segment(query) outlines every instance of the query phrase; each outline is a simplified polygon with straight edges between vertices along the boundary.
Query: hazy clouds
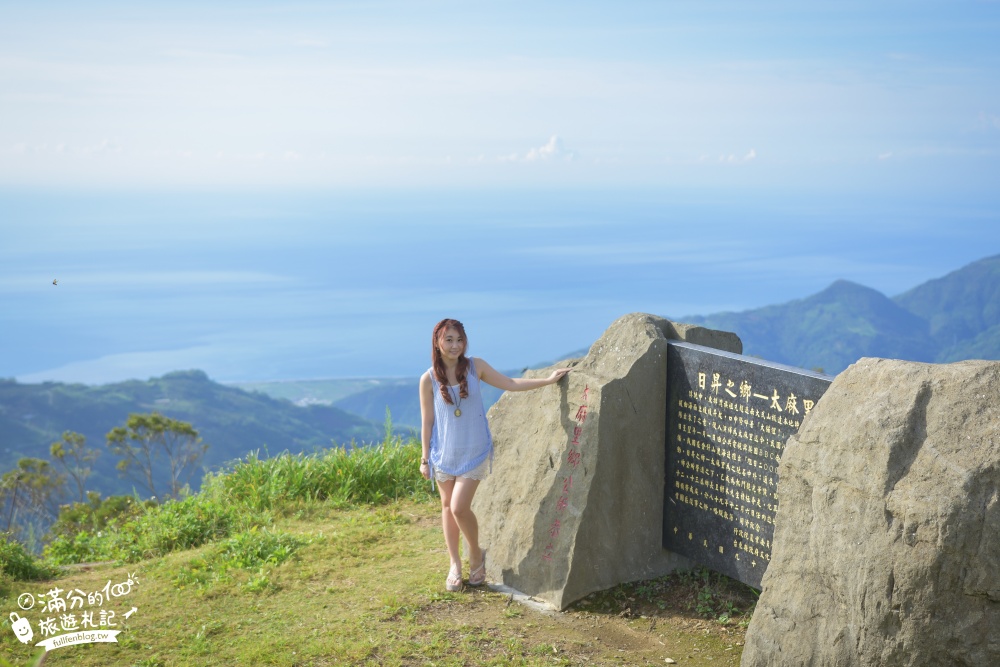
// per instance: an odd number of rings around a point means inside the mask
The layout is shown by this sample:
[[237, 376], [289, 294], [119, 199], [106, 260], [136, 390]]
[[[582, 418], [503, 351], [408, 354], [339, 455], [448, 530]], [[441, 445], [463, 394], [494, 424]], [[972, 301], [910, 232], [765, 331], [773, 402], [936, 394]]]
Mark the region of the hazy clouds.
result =
[[298, 187], [540, 184], [585, 187], [599, 183], [781, 186], [802, 182], [831, 188], [917, 180], [944, 186], [975, 182], [1000, 159], [998, 56], [1000, 5], [984, 3], [684, 3], [502, 3], [490, 5], [400, 1], [371, 3], [125, 3], [91, 2], [11, 5], [0, 8], [0, 185], [142, 188], [237, 186]]

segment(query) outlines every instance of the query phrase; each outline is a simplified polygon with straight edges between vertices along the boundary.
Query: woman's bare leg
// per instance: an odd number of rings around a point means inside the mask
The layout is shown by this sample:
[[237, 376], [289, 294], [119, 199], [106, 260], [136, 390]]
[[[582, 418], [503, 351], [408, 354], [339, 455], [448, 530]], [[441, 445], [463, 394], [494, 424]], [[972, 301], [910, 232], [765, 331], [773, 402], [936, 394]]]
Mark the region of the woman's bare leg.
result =
[[451, 507], [456, 480], [452, 480], [444, 482], [437, 482], [442, 504], [442, 526], [445, 540], [452, 567], [461, 573], [461, 560], [459, 547], [460, 531], [459, 525], [455, 520]]
[[[477, 519], [471, 508], [472, 500], [480, 482], [472, 479], [459, 477], [454, 482], [454, 486], [450, 494], [450, 510], [454, 521], [460, 529], [469, 546], [469, 553], [470, 571], [482, 564], [482, 553], [478, 539], [478, 524]], [[456, 544], [456, 553], [458, 552]]]

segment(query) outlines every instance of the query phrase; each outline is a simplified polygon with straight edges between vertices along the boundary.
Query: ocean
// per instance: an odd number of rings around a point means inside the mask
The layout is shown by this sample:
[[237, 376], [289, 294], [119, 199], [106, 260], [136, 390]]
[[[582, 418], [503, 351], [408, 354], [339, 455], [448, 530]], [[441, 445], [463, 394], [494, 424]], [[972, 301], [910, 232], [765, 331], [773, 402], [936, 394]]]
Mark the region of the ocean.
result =
[[643, 311], [671, 317], [755, 308], [806, 297], [843, 278], [893, 295], [1000, 251], [1000, 198], [936, 198], [932, 195], [830, 194], [637, 189], [521, 190], [378, 190], [323, 192], [0, 192], [0, 332], [0, 375], [24, 382], [57, 381], [97, 384], [199, 367], [217, 381], [416, 376], [428, 367], [430, 329], [442, 317], [455, 317], [466, 323], [471, 352], [499, 368], [518, 368], [560, 357], [591, 344], [614, 319], [628, 312]]

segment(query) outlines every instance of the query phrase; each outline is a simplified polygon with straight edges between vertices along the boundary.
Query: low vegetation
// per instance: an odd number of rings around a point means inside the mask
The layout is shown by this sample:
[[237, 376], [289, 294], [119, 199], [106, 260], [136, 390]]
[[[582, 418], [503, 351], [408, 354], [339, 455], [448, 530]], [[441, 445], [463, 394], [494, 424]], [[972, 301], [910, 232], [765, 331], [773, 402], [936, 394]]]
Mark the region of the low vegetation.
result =
[[[117, 582], [134, 582], [128, 597], [116, 601], [118, 642], [61, 647], [46, 654], [45, 665], [264, 665], [431, 664], [442, 665], [663, 664], [667, 657], [682, 664], [738, 665], [754, 591], [704, 569], [626, 585], [592, 595], [561, 614], [543, 614], [488, 589], [449, 593], [442, 586], [448, 559], [440, 535], [438, 503], [418, 471], [419, 442], [391, 436], [375, 447], [263, 458], [257, 452], [205, 480], [200, 493], [159, 504], [122, 499], [90, 499], [66, 509], [42, 558], [35, 558], [16, 542], [0, 539], [1, 597], [0, 654], [13, 665], [29, 664], [35, 653], [16, 639], [7, 616], [23, 593], [40, 597], [52, 590], [92, 592]], [[21, 613], [32, 620], [38, 638], [38, 608]]]
[[[273, 525], [275, 518], [315, 504], [324, 504], [334, 508], [378, 503], [405, 498], [430, 499], [429, 489], [414, 463], [420, 456], [419, 444], [389, 435], [380, 445], [353, 449], [334, 448], [315, 454], [286, 454], [262, 459], [258, 452], [253, 452], [223, 473], [206, 475], [199, 493], [161, 504], [129, 502], [117, 496], [93, 507], [93, 513], [87, 516], [85, 507], [73, 506], [67, 512], [74, 520], [62, 516], [56, 526], [58, 534], [45, 548], [45, 557], [56, 565], [109, 560], [130, 563], [163, 556], [172, 551], [190, 549], [244, 531]], [[107, 504], [120, 506], [119, 513], [108, 518]], [[80, 528], [72, 532], [63, 527], [69, 524]]]

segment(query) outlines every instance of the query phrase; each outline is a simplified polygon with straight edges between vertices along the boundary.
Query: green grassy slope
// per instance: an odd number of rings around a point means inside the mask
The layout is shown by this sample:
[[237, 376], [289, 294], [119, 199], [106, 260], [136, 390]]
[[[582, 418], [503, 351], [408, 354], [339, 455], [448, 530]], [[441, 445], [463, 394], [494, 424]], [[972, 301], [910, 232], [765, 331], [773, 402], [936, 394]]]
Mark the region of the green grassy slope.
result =
[[[756, 596], [749, 588], [703, 569], [618, 586], [589, 596], [562, 614], [541, 614], [487, 588], [451, 593], [443, 589], [448, 560], [440, 529], [440, 506], [414, 464], [419, 457], [420, 443], [393, 437], [373, 448], [241, 461], [228, 473], [207, 478], [200, 493], [113, 519], [102, 531], [84, 530], [52, 542], [46, 552], [51, 561], [28, 567], [26, 554], [0, 539], [0, 614], [19, 613], [33, 628], [36, 642], [48, 635], [72, 634], [88, 611], [93, 625], [107, 612], [105, 630], [120, 630], [116, 642], [60, 646], [46, 654], [45, 665], [285, 665], [622, 665], [654, 665], [666, 662], [736, 667]], [[0, 664], [28, 664], [37, 650], [0, 631]], [[50, 593], [65, 603], [65, 613], [50, 612], [36, 602]], [[18, 552], [21, 566], [12, 568], [3, 555]], [[61, 572], [51, 566], [85, 562]], [[98, 601], [95, 592], [110, 591]]]

